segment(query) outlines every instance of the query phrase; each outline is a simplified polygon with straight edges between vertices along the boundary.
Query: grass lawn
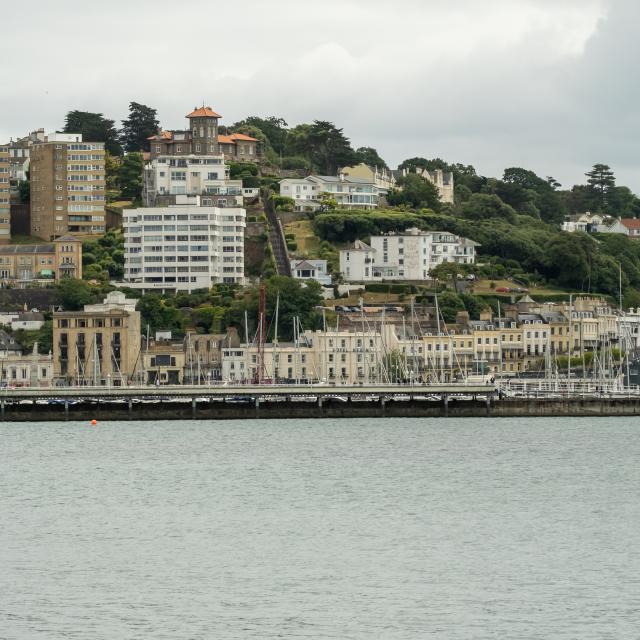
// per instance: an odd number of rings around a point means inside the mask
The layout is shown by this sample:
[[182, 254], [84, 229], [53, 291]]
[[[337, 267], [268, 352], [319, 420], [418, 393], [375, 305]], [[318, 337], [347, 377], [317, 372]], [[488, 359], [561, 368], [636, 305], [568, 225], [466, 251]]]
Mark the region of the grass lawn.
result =
[[310, 220], [299, 220], [284, 225], [284, 234], [293, 234], [298, 248], [293, 252], [296, 256], [311, 258], [318, 258], [320, 250], [320, 239], [314, 233], [312, 229]]

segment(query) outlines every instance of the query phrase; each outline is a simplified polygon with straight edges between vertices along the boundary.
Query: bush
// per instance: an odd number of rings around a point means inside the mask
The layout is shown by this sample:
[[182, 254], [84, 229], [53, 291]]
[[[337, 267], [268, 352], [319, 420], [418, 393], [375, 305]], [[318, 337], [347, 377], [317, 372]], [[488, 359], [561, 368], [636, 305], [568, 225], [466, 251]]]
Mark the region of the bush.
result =
[[282, 163], [281, 168], [287, 170], [294, 170], [298, 169], [303, 170], [310, 170], [312, 167], [310, 162], [306, 158], [297, 156], [291, 156], [282, 158]]
[[291, 212], [294, 210], [295, 205], [295, 201], [291, 198], [273, 194], [271, 198], [272, 203], [276, 211]]
[[242, 179], [243, 184], [243, 188], [259, 188], [261, 184], [260, 178], [251, 175], [243, 178]]
[[369, 283], [365, 284], [365, 291], [380, 293], [407, 294], [413, 294], [417, 292], [417, 288], [416, 285], [395, 283], [386, 283], [383, 282], [379, 283]]

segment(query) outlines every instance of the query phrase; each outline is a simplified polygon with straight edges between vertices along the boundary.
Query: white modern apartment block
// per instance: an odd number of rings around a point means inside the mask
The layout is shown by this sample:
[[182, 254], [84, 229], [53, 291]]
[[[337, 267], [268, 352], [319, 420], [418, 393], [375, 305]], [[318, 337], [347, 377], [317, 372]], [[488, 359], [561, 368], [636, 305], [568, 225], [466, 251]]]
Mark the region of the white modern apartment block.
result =
[[246, 224], [246, 210], [238, 207], [223, 208], [200, 205], [200, 197], [178, 196], [178, 204], [167, 207], [145, 208], [123, 211], [123, 222], [125, 241], [125, 260], [124, 279], [127, 286], [145, 291], [192, 291], [196, 289], [209, 288], [218, 282], [244, 284], [244, 232]]
[[326, 194], [337, 202], [339, 207], [359, 209], [373, 209], [378, 207], [380, 196], [385, 194], [386, 190], [381, 188], [371, 181], [367, 179], [352, 177], [342, 174], [338, 176], [308, 176], [304, 178], [288, 178], [280, 181], [280, 195], [291, 198], [295, 200], [295, 209], [300, 211], [317, 209], [320, 205], [319, 200], [322, 194]]
[[463, 264], [474, 264], [477, 242], [447, 232], [425, 231], [413, 228], [401, 234], [392, 234], [381, 236], [371, 236], [371, 247], [360, 241], [356, 241], [353, 246], [340, 252], [340, 270], [346, 280], [350, 282], [372, 281], [388, 279], [417, 281], [428, 279], [430, 269], [444, 262], [453, 262]]
[[204, 206], [239, 207], [243, 205], [243, 191], [242, 180], [232, 180], [228, 178], [229, 173], [222, 154], [217, 155], [161, 156], [154, 158], [146, 164], [144, 171], [143, 200], [146, 206], [166, 204], [175, 200], [175, 196], [183, 195], [202, 196]]

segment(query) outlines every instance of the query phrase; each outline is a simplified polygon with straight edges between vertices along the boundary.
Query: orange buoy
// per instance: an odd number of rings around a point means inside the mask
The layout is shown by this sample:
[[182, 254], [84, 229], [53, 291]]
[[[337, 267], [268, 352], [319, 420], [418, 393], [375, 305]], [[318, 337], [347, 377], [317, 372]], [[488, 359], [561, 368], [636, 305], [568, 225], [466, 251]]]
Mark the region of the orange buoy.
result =
[[96, 419], [92, 419], [91, 421], [91, 425], [95, 426], [96, 424], [97, 426], [97, 421]]

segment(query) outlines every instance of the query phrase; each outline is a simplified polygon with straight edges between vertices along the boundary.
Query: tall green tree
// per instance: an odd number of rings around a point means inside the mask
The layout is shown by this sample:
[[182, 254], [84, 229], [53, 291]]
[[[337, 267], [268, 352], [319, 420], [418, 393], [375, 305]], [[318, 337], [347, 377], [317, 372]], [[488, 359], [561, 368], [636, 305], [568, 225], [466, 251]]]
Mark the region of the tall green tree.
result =
[[339, 168], [355, 164], [358, 160], [358, 156], [352, 148], [349, 139], [344, 135], [343, 129], [337, 128], [332, 122], [315, 120], [312, 124], [302, 124], [291, 130], [286, 150], [293, 155], [300, 155], [309, 159], [321, 174], [334, 176]]
[[386, 162], [382, 159], [375, 148], [371, 147], [360, 147], [355, 150], [358, 157], [358, 161], [372, 167], [376, 167], [379, 169], [388, 169]]
[[230, 129], [235, 132], [244, 132], [246, 127], [253, 127], [258, 129], [263, 133], [272, 149], [279, 155], [288, 155], [285, 148], [288, 133], [287, 122], [282, 118], [271, 116], [263, 118], [256, 116], [250, 116], [236, 123]]
[[147, 138], [157, 133], [159, 129], [159, 122], [157, 118], [157, 110], [151, 107], [132, 101], [129, 105], [129, 117], [122, 121], [121, 137], [120, 137], [122, 145], [127, 152], [144, 151], [149, 151], [149, 142]]
[[133, 152], [125, 155], [119, 168], [118, 175], [118, 180], [122, 196], [127, 199], [135, 200], [139, 200], [142, 194], [143, 180], [143, 172], [144, 162], [142, 153], [138, 152]]
[[119, 140], [119, 134], [115, 127], [115, 121], [106, 118], [100, 113], [87, 112], [76, 110], [68, 112], [65, 119], [64, 133], [81, 133], [84, 141], [95, 142], [103, 142], [105, 145], [105, 150], [114, 155], [121, 155], [122, 149]]
[[607, 207], [609, 196], [611, 192], [615, 187], [615, 178], [614, 173], [608, 165], [604, 164], [595, 164], [590, 171], [585, 174], [587, 177], [587, 185], [589, 190], [593, 197], [593, 201], [596, 206], [598, 211], [605, 212]]

